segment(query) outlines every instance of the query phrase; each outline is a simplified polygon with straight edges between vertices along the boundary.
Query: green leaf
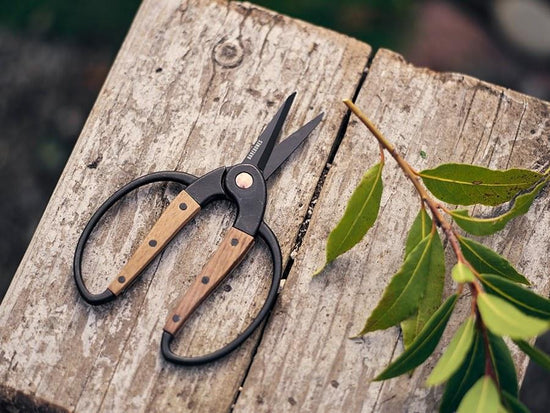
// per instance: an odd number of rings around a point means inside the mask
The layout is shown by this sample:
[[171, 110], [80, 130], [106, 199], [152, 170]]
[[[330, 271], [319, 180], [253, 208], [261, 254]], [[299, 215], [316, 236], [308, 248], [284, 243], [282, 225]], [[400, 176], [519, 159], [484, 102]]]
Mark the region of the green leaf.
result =
[[477, 242], [465, 237], [459, 237], [460, 246], [465, 257], [476, 270], [480, 273], [484, 273], [495, 274], [513, 281], [525, 284], [529, 284], [529, 281], [522, 275], [504, 258], [489, 248]]
[[459, 261], [452, 269], [452, 276], [455, 281], [459, 283], [464, 283], [471, 282], [475, 281], [475, 276], [471, 270], [469, 269], [467, 265]]
[[526, 342], [522, 340], [514, 340], [514, 342], [525, 354], [529, 356], [530, 359], [538, 364], [542, 367], [549, 371], [550, 371], [550, 356], [533, 346]]
[[426, 288], [428, 274], [432, 257], [435, 236], [431, 232], [406, 258], [401, 270], [393, 276], [380, 301], [368, 319], [363, 329], [358, 335], [363, 335], [368, 332], [388, 328], [397, 324], [411, 315], [418, 307], [419, 302], [423, 295]]
[[[432, 221], [425, 209], [422, 206], [409, 231], [406, 242], [405, 251], [405, 259], [412, 251], [431, 231]], [[401, 328], [402, 330], [404, 347], [408, 348], [420, 330], [417, 331], [418, 309], [411, 317], [401, 322]], [[427, 292], [429, 296], [430, 289], [426, 288], [424, 292], [424, 299], [419, 304], [419, 308], [425, 300]], [[440, 302], [438, 302], [434, 311], [439, 306]]]
[[440, 413], [453, 413], [457, 408], [464, 395], [484, 373], [485, 363], [485, 353], [483, 339], [482, 335], [476, 330], [473, 344], [464, 362], [456, 373], [448, 380], [440, 405]]
[[506, 405], [506, 406], [510, 412], [515, 413], [531, 413], [527, 407], [522, 403], [518, 400], [518, 398], [511, 395], [505, 391], [501, 391], [502, 398], [503, 398]]
[[513, 339], [519, 339], [535, 337], [547, 330], [550, 326], [549, 322], [536, 318], [525, 315], [514, 306], [503, 299], [493, 295], [485, 293], [479, 293], [477, 297], [477, 304], [483, 320], [490, 331], [497, 335], [504, 336], [508, 336]]
[[484, 376], [477, 381], [471, 389], [467, 392], [459, 406], [457, 413], [497, 413], [499, 409], [500, 404], [498, 390], [490, 376]]
[[497, 295], [502, 298], [513, 304], [524, 313], [531, 316], [550, 321], [550, 300], [543, 297], [526, 288], [508, 280], [492, 274], [481, 274], [481, 279], [486, 291], [492, 294]]
[[373, 225], [378, 215], [383, 187], [382, 180], [382, 171], [384, 163], [380, 162], [366, 172], [357, 188], [354, 191], [349, 200], [343, 216], [341, 220], [329, 235], [326, 247], [326, 260], [323, 266], [316, 271], [314, 275], [319, 274], [330, 262], [356, 245]]
[[[417, 336], [421, 331], [428, 320], [439, 307], [441, 305], [441, 301], [445, 279], [445, 263], [444, 248], [438, 233], [435, 231], [429, 266], [425, 290], [423, 296], [419, 303], [418, 308], [414, 315], [407, 319], [401, 322], [401, 326], [403, 334], [403, 341], [405, 348], [409, 347]], [[424, 230], [421, 233], [429, 234], [431, 230], [431, 220], [424, 210], [424, 218], [428, 218], [423, 221]], [[408, 238], [411, 240], [412, 228]]]
[[464, 230], [473, 235], [490, 235], [502, 229], [512, 219], [520, 215], [524, 214], [528, 211], [536, 196], [546, 184], [547, 180], [540, 182], [532, 191], [521, 195], [516, 198], [511, 209], [502, 215], [491, 218], [483, 218], [469, 217], [468, 210], [462, 209], [449, 211], [457, 224]]
[[508, 391], [509, 393], [517, 396], [518, 392], [518, 384], [516, 370], [508, 347], [502, 338], [493, 334], [488, 331], [489, 347], [490, 357], [493, 365], [498, 383], [500, 389]]
[[452, 294], [441, 306], [428, 321], [421, 332], [413, 343], [381, 373], [374, 379], [376, 381], [385, 380], [402, 374], [415, 368], [426, 360], [432, 354], [440, 339], [451, 315], [457, 300], [457, 294]]
[[457, 205], [464, 205], [481, 204], [491, 206], [498, 205], [509, 201], [519, 192], [530, 188], [545, 176], [533, 171], [520, 169], [498, 170], [493, 170], [474, 165], [450, 163], [440, 165], [433, 169], [421, 171], [420, 174], [426, 187], [438, 198], [442, 201]]
[[430, 217], [424, 208], [421, 208], [414, 221], [409, 231], [408, 236], [406, 241], [405, 254], [406, 258], [418, 244], [431, 232], [432, 226], [432, 221]]
[[429, 376], [426, 383], [427, 386], [432, 386], [440, 384], [449, 379], [452, 375], [462, 364], [474, 340], [475, 326], [475, 320], [474, 316], [470, 316], [457, 331], [443, 354]]

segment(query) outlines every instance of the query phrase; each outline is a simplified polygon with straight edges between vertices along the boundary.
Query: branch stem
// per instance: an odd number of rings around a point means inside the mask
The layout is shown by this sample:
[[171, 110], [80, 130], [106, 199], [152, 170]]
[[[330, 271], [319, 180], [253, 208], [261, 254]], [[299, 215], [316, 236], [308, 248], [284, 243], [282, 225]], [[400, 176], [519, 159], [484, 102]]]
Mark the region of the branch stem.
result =
[[403, 171], [407, 178], [411, 181], [422, 200], [430, 210], [437, 225], [441, 227], [449, 241], [458, 261], [470, 266], [464, 257], [456, 234], [450, 223], [445, 219], [440, 210], [440, 204], [434, 200], [420, 182], [420, 175], [410, 165], [397, 151], [395, 146], [386, 139], [376, 127], [360, 110], [351, 100], [347, 99], [343, 101], [348, 107], [361, 121], [371, 132], [378, 141], [392, 156]]
[[[421, 208], [425, 205], [430, 209], [433, 218], [433, 222], [443, 230], [457, 258], [457, 261], [468, 266], [478, 279], [480, 275], [473, 267], [463, 255], [459, 240], [459, 236], [448, 220], [447, 221], [441, 211], [448, 213], [448, 211], [439, 201], [432, 198], [421, 182], [421, 174], [412, 168], [408, 162], [398, 153], [395, 146], [386, 139], [376, 127], [360, 110], [351, 100], [347, 99], [344, 102], [350, 110], [354, 113], [376, 138], [382, 148], [388, 151], [395, 160], [406, 176], [414, 186], [421, 199]], [[486, 353], [485, 373], [493, 378], [497, 384], [498, 382], [490, 353], [487, 328], [482, 319], [477, 306], [477, 297], [483, 290], [478, 280], [468, 283], [472, 296], [472, 312], [476, 314], [478, 325], [483, 336]], [[463, 290], [463, 284], [459, 282], [458, 293], [461, 294]]]

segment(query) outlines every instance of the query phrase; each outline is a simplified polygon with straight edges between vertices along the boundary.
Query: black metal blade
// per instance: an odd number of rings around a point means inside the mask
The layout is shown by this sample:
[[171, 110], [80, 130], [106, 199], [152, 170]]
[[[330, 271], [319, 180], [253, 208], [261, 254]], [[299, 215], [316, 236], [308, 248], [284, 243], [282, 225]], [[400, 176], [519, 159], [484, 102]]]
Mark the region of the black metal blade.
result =
[[271, 174], [276, 171], [287, 158], [292, 154], [317, 126], [323, 118], [324, 114], [323, 112], [315, 118], [303, 126], [281, 142], [274, 148], [266, 166], [263, 171], [264, 179], [268, 179]]
[[270, 157], [275, 145], [275, 142], [281, 130], [294, 99], [296, 91], [289, 96], [273, 118], [266, 127], [252, 147], [250, 151], [245, 158], [242, 163], [253, 164], [263, 171]]

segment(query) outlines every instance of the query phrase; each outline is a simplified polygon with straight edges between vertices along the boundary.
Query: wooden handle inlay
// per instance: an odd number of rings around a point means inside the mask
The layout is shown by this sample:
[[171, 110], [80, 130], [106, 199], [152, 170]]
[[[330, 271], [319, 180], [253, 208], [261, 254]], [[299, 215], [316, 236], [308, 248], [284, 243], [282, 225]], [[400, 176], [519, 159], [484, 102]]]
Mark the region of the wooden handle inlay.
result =
[[232, 227], [228, 231], [218, 249], [205, 265], [200, 273], [192, 283], [181, 299], [176, 309], [170, 314], [165, 325], [164, 330], [174, 336], [190, 315], [200, 304], [215, 288], [231, 270], [237, 266], [244, 257], [253, 244], [254, 238], [248, 234]]
[[108, 288], [113, 294], [118, 295], [131, 283], [156, 256], [187, 222], [197, 214], [200, 210], [200, 205], [189, 195], [185, 191], [181, 191], [169, 205], [152, 228], [145, 239], [131, 257], [121, 270], [115, 279], [109, 284]]

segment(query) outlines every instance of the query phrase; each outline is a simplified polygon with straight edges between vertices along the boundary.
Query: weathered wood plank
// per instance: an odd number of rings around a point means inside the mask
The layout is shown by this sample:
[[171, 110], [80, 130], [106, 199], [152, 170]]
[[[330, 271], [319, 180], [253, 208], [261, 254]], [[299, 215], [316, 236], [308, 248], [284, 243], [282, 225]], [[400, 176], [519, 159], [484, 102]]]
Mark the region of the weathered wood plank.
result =
[[[391, 276], [401, 265], [406, 234], [418, 210], [419, 201], [412, 187], [391, 159], [387, 160], [383, 176], [385, 185], [380, 214], [381, 218], [362, 243], [341, 257], [317, 278], [311, 280], [311, 274], [323, 262], [325, 240], [343, 212], [347, 200], [363, 174], [378, 158], [377, 143], [363, 125], [353, 118], [322, 189], [311, 223], [272, 318], [269, 322], [235, 408], [236, 412], [258, 411], [381, 412], [422, 412], [435, 411], [441, 389], [427, 390], [423, 384], [436, 358], [416, 370], [411, 379], [405, 376], [382, 383], [370, 381], [394, 357], [403, 351], [397, 328], [369, 334], [359, 341], [347, 339], [362, 328], [367, 316], [377, 303]], [[383, 50], [377, 53], [358, 98], [358, 104], [416, 168], [420, 169], [451, 161], [474, 163], [496, 168], [521, 167], [540, 170], [550, 164], [550, 104], [458, 74], [438, 73], [409, 65], [399, 55]], [[548, 187], [535, 202], [528, 214], [510, 223], [502, 233], [485, 239], [489, 246], [504, 254], [529, 277], [537, 291], [549, 295], [550, 285], [547, 275], [550, 259], [547, 253], [550, 245], [550, 197]], [[462, 298], [443, 341], [447, 342], [450, 333], [464, 316], [470, 301]], [[516, 353], [515, 359], [520, 371], [524, 371], [527, 360]], [[454, 262], [448, 252], [447, 268]], [[452, 289], [450, 282], [446, 289], [447, 296]], [[419, 154], [426, 151], [426, 160]]]
[[[223, 202], [207, 209], [177, 236], [167, 250], [149, 266], [138, 282], [114, 303], [93, 309], [79, 298], [72, 277], [72, 257], [80, 231], [100, 203], [119, 186], [140, 175], [157, 170], [183, 170], [195, 174], [240, 161], [284, 97], [295, 90], [299, 93], [286, 126], [289, 133], [324, 109], [327, 117], [306, 143], [270, 181], [266, 219], [279, 238], [286, 261], [345, 111], [338, 99], [353, 93], [369, 57], [370, 46], [338, 34], [246, 4], [201, 0], [144, 1], [82, 133], [0, 310], [0, 405], [45, 406], [50, 402], [67, 411], [225, 411], [230, 407], [250, 361], [256, 336], [225, 360], [198, 368], [178, 368], [165, 362], [159, 354], [159, 343], [166, 316], [215, 248], [234, 217]], [[259, 244], [244, 263], [199, 310], [183, 329], [177, 349], [190, 356], [216, 349], [245, 327], [260, 307], [268, 286], [270, 267], [266, 250]], [[103, 227], [95, 233], [84, 259], [85, 276], [95, 292], [104, 289], [174, 195], [176, 187], [155, 185], [136, 192], [105, 218]]]

